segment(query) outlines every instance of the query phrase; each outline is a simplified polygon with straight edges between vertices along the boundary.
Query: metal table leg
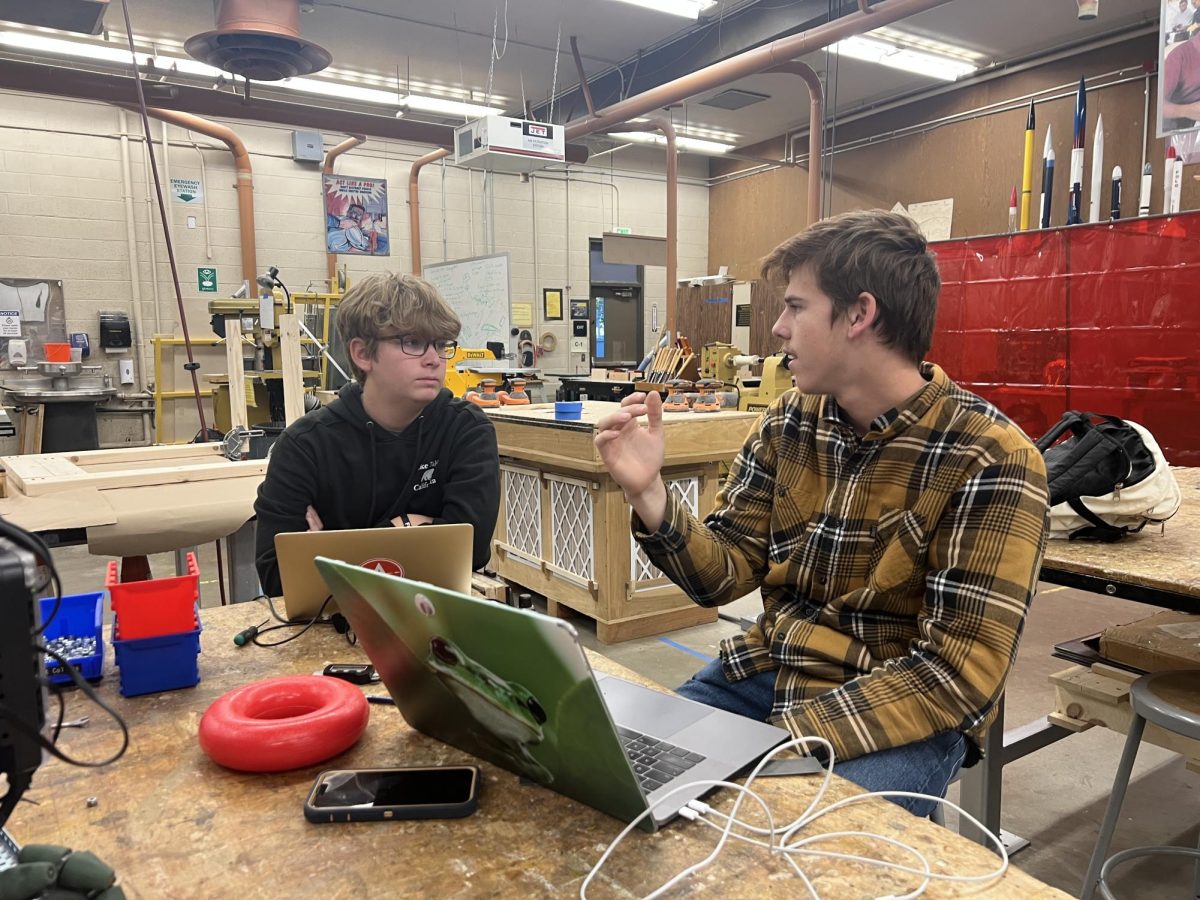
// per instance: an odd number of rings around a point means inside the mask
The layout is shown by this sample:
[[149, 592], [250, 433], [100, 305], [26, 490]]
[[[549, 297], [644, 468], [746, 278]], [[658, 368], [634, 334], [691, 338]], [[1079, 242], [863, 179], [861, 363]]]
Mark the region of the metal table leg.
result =
[[[1006, 765], [1074, 733], [1053, 723], [1046, 717], [1005, 732], [1003, 699], [999, 713], [989, 729], [984, 741], [984, 759], [971, 769], [963, 771], [959, 779], [960, 789], [959, 805], [1000, 838], [1010, 856], [1029, 845], [1030, 841], [1001, 829], [1003, 770]], [[962, 821], [958, 830], [963, 836], [980, 843], [990, 844], [974, 825]]]
[[231, 603], [250, 601], [261, 594], [261, 589], [254, 563], [255, 551], [256, 520], [251, 519], [233, 533], [224, 538], [228, 568], [227, 577], [227, 595]]

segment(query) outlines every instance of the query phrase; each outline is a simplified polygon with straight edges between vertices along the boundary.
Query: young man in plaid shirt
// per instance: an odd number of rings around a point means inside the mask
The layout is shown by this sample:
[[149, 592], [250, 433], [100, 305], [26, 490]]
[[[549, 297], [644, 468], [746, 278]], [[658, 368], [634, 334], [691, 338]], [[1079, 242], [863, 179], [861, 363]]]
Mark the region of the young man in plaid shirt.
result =
[[[760, 588], [765, 612], [748, 632], [722, 641], [720, 656], [678, 689], [687, 698], [786, 727], [794, 736], [824, 736], [835, 749], [835, 772], [869, 790], [904, 790], [941, 796], [997, 711], [1039, 572], [1048, 512], [1044, 460], [1025, 434], [994, 406], [954, 384], [940, 368], [923, 360], [931, 342], [940, 283], [936, 263], [916, 225], [904, 216], [877, 210], [852, 212], [817, 223], [774, 249], [763, 263], [763, 277], [786, 288], [783, 311], [774, 325], [797, 389], [776, 400], [752, 429], [710, 514], [700, 522], [666, 488], [660, 474], [664, 453], [660, 395], [633, 394], [598, 424], [597, 449], [634, 509], [633, 533], [655, 563], [701, 606], [718, 606]], [[933, 802], [897, 800], [918, 815], [928, 815]]]

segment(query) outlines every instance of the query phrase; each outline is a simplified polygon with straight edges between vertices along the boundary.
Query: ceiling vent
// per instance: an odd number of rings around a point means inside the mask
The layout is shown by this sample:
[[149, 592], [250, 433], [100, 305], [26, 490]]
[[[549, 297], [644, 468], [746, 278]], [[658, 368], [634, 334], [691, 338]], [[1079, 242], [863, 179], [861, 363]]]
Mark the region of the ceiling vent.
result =
[[196, 35], [186, 41], [185, 49], [194, 58], [225, 71], [256, 81], [276, 81], [295, 76], [306, 75], [326, 68], [333, 58], [324, 48], [302, 38], [299, 33], [300, 0], [216, 0], [216, 30]]
[[0, 0], [0, 20], [18, 22], [24, 24], [88, 34], [98, 34], [102, 31], [103, 19], [110, 0], [44, 0], [33, 5], [26, 0]]
[[760, 102], [769, 99], [769, 95], [736, 89], [728, 89], [709, 98], [698, 102], [702, 105], [728, 110], [737, 110]]

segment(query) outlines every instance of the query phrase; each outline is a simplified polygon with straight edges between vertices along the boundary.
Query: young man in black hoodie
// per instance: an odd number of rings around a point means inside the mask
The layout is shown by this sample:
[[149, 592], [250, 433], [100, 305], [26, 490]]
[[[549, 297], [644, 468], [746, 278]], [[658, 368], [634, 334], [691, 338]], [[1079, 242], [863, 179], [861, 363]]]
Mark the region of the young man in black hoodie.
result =
[[277, 440], [257, 500], [256, 566], [264, 593], [278, 597], [282, 591], [274, 538], [280, 532], [467, 523], [474, 527], [473, 568], [481, 568], [488, 562], [499, 502], [499, 461], [494, 427], [479, 407], [456, 398], [443, 385], [447, 360], [455, 351], [462, 321], [431, 284], [412, 275], [374, 274], [350, 288], [338, 308], [337, 323], [357, 382], [345, 385], [334, 402], [295, 421]]

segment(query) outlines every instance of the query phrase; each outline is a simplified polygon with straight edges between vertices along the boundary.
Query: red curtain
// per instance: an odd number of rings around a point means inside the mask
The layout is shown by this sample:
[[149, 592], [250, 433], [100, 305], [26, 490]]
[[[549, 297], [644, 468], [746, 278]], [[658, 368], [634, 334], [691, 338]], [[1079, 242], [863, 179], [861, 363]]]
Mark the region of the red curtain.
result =
[[1154, 434], [1170, 463], [1200, 467], [1200, 219], [1200, 212], [933, 243], [944, 283], [930, 359], [942, 365], [956, 382], [995, 403], [1032, 437], [1037, 439], [1068, 409], [1115, 415], [1141, 423]]

